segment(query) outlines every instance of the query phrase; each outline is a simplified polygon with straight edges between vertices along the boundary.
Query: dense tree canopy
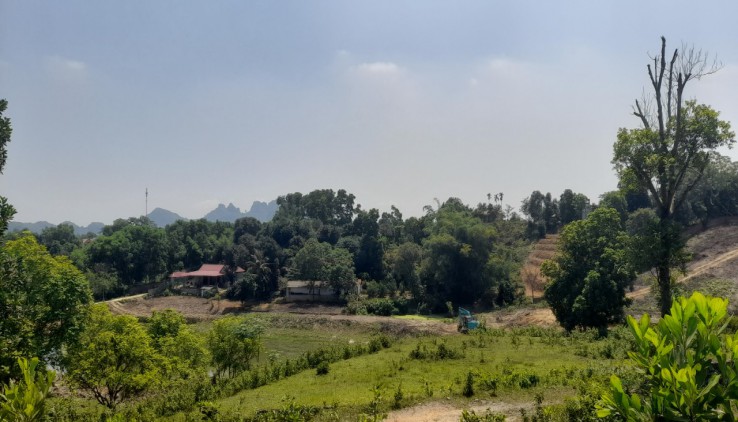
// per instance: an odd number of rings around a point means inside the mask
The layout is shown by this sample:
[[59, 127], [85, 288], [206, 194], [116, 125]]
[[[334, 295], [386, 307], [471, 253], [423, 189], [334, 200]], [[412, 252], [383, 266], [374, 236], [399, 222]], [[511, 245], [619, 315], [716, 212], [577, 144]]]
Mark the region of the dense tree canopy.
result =
[[521, 257], [514, 254], [508, 254], [510, 245], [505, 245], [497, 228], [501, 221], [494, 224], [484, 222], [474, 215], [473, 211], [456, 198], [451, 198], [439, 207], [434, 214], [434, 220], [429, 227], [430, 236], [423, 241], [423, 257], [418, 274], [424, 291], [424, 298], [432, 308], [439, 310], [444, 308], [447, 301], [451, 301], [454, 305], [469, 304], [479, 301], [489, 305], [510, 303], [516, 296], [517, 275], [502, 263], [510, 263], [512, 267], [519, 268]]
[[114, 231], [108, 231], [108, 235], [104, 234], [98, 237], [90, 244], [88, 253], [89, 265], [102, 264], [116, 272], [120, 280], [126, 285], [130, 285], [152, 281], [156, 281], [169, 270], [167, 263], [168, 249], [164, 231], [149, 224], [127, 224]]
[[43, 246], [38, 244], [35, 237], [28, 232], [17, 239], [5, 243], [0, 250], [0, 378], [4, 378], [18, 357], [36, 356], [46, 363], [57, 363], [61, 348], [74, 344], [87, 321], [88, 309], [91, 299], [89, 287], [83, 275], [66, 257], [50, 255]]
[[322, 282], [328, 282], [329, 286], [338, 294], [350, 292], [355, 284], [356, 280], [351, 254], [345, 249], [332, 247], [329, 243], [320, 243], [315, 239], [311, 239], [305, 245], [294, 257], [293, 264], [290, 268], [290, 277], [299, 280]]
[[624, 317], [624, 306], [629, 304], [624, 292], [635, 276], [628, 254], [628, 241], [626, 233], [622, 230], [620, 218], [616, 210], [609, 208], [599, 208], [590, 214], [586, 220], [575, 221], [564, 227], [559, 240], [559, 253], [551, 260], [544, 262], [541, 272], [551, 280], [545, 290], [545, 297], [558, 321], [567, 331], [579, 327], [594, 327], [605, 331], [608, 324], [622, 321]]
[[66, 223], [62, 223], [55, 227], [50, 227], [43, 229], [41, 233], [38, 237], [39, 243], [45, 246], [49, 253], [53, 255], [63, 255], [70, 256], [75, 249], [81, 247], [81, 241], [79, 237], [75, 235], [73, 225]]
[[211, 354], [213, 367], [215, 371], [214, 378], [230, 377], [250, 368], [252, 360], [257, 357], [262, 348], [261, 337], [263, 328], [249, 323], [238, 317], [229, 316], [215, 321], [212, 328], [208, 334], [207, 345]]
[[134, 316], [122, 315], [112, 315], [105, 304], [99, 304], [92, 307], [90, 322], [82, 333], [78, 342], [69, 348], [66, 357], [67, 379], [75, 386], [92, 394], [99, 403], [113, 409], [121, 402], [144, 392], [158, 382], [158, 376], [167, 361], [152, 347], [150, 338]]

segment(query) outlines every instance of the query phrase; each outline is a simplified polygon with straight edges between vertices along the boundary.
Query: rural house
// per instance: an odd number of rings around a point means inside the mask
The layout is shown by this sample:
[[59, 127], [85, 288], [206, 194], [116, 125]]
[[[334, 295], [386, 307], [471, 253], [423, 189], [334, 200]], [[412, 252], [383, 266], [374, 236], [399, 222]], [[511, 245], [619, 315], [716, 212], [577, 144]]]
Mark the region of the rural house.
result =
[[[228, 277], [226, 266], [221, 264], [203, 264], [198, 270], [187, 272], [173, 272], [169, 277], [172, 285], [177, 287], [182, 293], [189, 294], [194, 294], [200, 296], [207, 296], [218, 288], [226, 288], [230, 286], [230, 281]], [[234, 282], [239, 280], [246, 271], [238, 266], [235, 272], [235, 278]]]

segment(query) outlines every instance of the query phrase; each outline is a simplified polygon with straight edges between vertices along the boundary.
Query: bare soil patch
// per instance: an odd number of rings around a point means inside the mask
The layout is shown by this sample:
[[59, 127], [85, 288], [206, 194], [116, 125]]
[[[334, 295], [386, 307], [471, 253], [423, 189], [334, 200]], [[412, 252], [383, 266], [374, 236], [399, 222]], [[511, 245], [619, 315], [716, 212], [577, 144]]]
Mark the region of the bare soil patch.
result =
[[141, 318], [147, 318], [151, 316], [154, 311], [160, 311], [168, 309], [173, 309], [183, 314], [188, 321], [203, 321], [217, 318], [227, 313], [238, 312], [241, 308], [240, 302], [222, 299], [218, 300], [201, 298], [189, 296], [171, 296], [150, 298], [146, 298], [144, 294], [117, 299], [106, 302], [113, 313], [130, 315]]
[[[390, 422], [458, 422], [463, 410], [451, 402], [435, 401], [403, 409], [389, 413], [386, 420]], [[497, 402], [481, 400], [476, 400], [464, 409], [474, 411], [479, 415], [483, 414], [488, 410], [492, 412], [505, 414], [507, 422], [522, 421], [520, 409], [524, 409], [531, 414], [535, 406], [531, 403], [515, 403]]]
[[348, 315], [340, 314], [342, 307], [330, 305], [282, 304], [275, 303], [242, 307], [241, 303], [236, 301], [207, 299], [188, 296], [174, 296], [147, 298], [143, 295], [137, 295], [106, 302], [113, 313], [130, 315], [140, 318], [149, 318], [153, 312], [168, 309], [173, 309], [183, 314], [188, 321], [193, 322], [211, 320], [230, 313], [257, 312], [295, 314], [299, 314], [302, 321], [306, 324], [323, 325], [333, 323], [352, 323], [366, 325], [372, 325], [382, 332], [401, 335], [406, 334], [456, 334], [456, 324], [440, 320], [404, 319], [367, 315]]

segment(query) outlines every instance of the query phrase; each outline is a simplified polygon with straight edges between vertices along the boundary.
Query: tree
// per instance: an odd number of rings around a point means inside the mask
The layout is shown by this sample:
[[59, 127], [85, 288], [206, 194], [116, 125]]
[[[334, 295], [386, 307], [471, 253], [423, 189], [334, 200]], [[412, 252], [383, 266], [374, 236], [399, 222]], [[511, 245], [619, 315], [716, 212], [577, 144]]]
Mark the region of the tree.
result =
[[226, 376], [233, 376], [245, 370], [250, 369], [252, 360], [257, 357], [262, 347], [260, 336], [264, 329], [256, 324], [251, 324], [242, 318], [229, 316], [214, 321], [213, 326], [208, 335], [207, 344], [211, 354], [214, 371], [213, 377], [217, 379]]
[[529, 218], [529, 231], [528, 236], [532, 238], [540, 238], [545, 237], [546, 233], [555, 233], [559, 225], [560, 218], [559, 205], [559, 201], [552, 199], [550, 192], [545, 195], [537, 190], [531, 193], [530, 197], [523, 200], [520, 210]]
[[169, 377], [189, 378], [205, 369], [209, 361], [209, 356], [204, 341], [187, 326], [184, 316], [175, 310], [168, 309], [163, 311], [154, 311], [148, 321], [147, 330], [151, 340], [153, 348], [162, 356], [168, 360]]
[[8, 371], [18, 357], [37, 356], [45, 363], [58, 363], [58, 355], [62, 348], [75, 343], [87, 320], [89, 305], [92, 299], [88, 285], [82, 273], [64, 256], [52, 257], [31, 233], [26, 232], [17, 239], [9, 241], [0, 248], [0, 381], [7, 377]]
[[75, 235], [73, 226], [68, 223], [62, 223], [55, 227], [50, 227], [44, 228], [38, 238], [40, 243], [45, 246], [51, 255], [63, 255], [70, 256], [75, 249], [81, 246], [81, 240]]
[[676, 219], [684, 225], [699, 223], [706, 227], [710, 219], [723, 216], [733, 216], [738, 215], [738, 162], [734, 162], [728, 157], [716, 153], [712, 153], [708, 164], [701, 179], [688, 194], [681, 207], [677, 209]]
[[647, 68], [650, 84], [651, 95], [642, 101], [636, 100], [633, 113], [640, 121], [642, 127], [635, 129], [619, 129], [614, 148], [613, 163], [621, 178], [621, 182], [637, 190], [646, 189], [650, 194], [659, 219], [660, 226], [659, 253], [653, 265], [656, 269], [660, 295], [660, 307], [662, 315], [667, 315], [671, 306], [671, 265], [680, 248], [673, 235], [674, 213], [684, 200], [687, 194], [701, 178], [709, 160], [709, 152], [719, 147], [733, 145], [734, 136], [729, 123], [720, 120], [718, 112], [693, 100], [684, 100], [685, 89], [688, 83], [716, 71], [718, 66], [711, 62], [706, 54], [691, 48], [675, 50], [670, 59], [666, 54], [666, 39], [661, 37], [661, 53], [653, 57]]
[[738, 402], [738, 373], [735, 362], [738, 357], [738, 334], [725, 334], [728, 300], [720, 298], [706, 297], [697, 291], [689, 298], [679, 298], [673, 304], [669, 315], [664, 316], [655, 327], [651, 327], [649, 314], [644, 314], [639, 321], [628, 315], [628, 325], [635, 341], [635, 350], [628, 354], [643, 383], [631, 393], [624, 387], [619, 377], [612, 374], [609, 391], [597, 406], [597, 417], [616, 417], [620, 420], [637, 421], [670, 420], [696, 421], [701, 420], [738, 420], [737, 406]]
[[312, 282], [328, 282], [329, 286], [338, 294], [350, 291], [355, 285], [356, 279], [354, 273], [353, 259], [349, 251], [341, 248], [333, 248], [330, 244], [318, 242], [314, 239], [310, 239], [303, 248], [298, 251], [293, 260], [290, 270], [290, 278]]
[[[3, 114], [7, 108], [7, 100], [3, 99], [0, 99], [0, 174], [2, 174], [4, 168], [7, 160], [7, 144], [11, 141], [12, 128], [10, 120], [8, 117], [3, 117]], [[16, 211], [12, 205], [8, 203], [6, 198], [0, 195], [0, 235], [2, 235], [7, 229], [8, 224], [11, 219], [15, 215]]]
[[[108, 235], [102, 235], [89, 245], [88, 253], [89, 265], [102, 264], [115, 271], [121, 282], [127, 286], [156, 280], [167, 271], [167, 260], [169, 253], [165, 230], [145, 223], [127, 223], [118, 228], [107, 230]], [[106, 229], [112, 227], [106, 225]]]
[[422, 258], [422, 247], [412, 242], [405, 242], [400, 245], [390, 250], [385, 254], [385, 258], [390, 275], [397, 285], [398, 291], [410, 291], [416, 299], [422, 297], [422, 291], [418, 277], [418, 267]]
[[69, 349], [65, 357], [66, 377], [72, 385], [91, 393], [99, 403], [113, 410], [121, 402], [145, 392], [158, 382], [160, 371], [166, 362], [151, 345], [151, 339], [135, 317], [124, 315], [112, 315], [105, 304], [99, 304], [92, 307], [91, 321], [82, 333], [79, 342]]
[[559, 205], [561, 225], [565, 225], [573, 221], [580, 220], [582, 219], [586, 208], [590, 202], [586, 196], [580, 193], [574, 193], [571, 189], [567, 189], [560, 195]]
[[600, 207], [614, 208], [619, 213], [622, 223], [626, 221], [628, 217], [628, 204], [626, 199], [626, 195], [620, 191], [612, 191], [604, 193], [600, 197], [600, 201], [598, 205]]
[[619, 214], [612, 208], [599, 208], [589, 215], [586, 220], [575, 221], [564, 227], [559, 240], [559, 253], [551, 260], [545, 261], [542, 266], [542, 274], [550, 279], [545, 291], [544, 295], [559, 323], [568, 331], [578, 327], [594, 327], [605, 333], [608, 324], [622, 321], [624, 317], [624, 307], [630, 302], [625, 296], [625, 289], [635, 277], [627, 252], [627, 236], [622, 229]]
[[423, 243], [424, 252], [419, 274], [424, 289], [425, 297], [436, 310], [444, 309], [447, 301], [451, 301], [454, 305], [474, 303], [496, 285], [488, 265], [497, 233], [494, 227], [473, 216], [473, 212], [457, 199], [451, 198], [436, 211], [436, 222], [430, 227], [431, 235]]

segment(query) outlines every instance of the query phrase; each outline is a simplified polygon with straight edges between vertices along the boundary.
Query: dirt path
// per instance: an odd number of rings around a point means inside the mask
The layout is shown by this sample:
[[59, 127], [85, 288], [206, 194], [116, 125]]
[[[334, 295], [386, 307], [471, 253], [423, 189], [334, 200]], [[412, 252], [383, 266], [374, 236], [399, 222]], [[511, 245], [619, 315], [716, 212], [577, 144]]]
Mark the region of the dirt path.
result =
[[679, 282], [684, 282], [696, 277], [710, 270], [728, 263], [733, 260], [738, 259], [738, 249], [736, 249], [717, 256], [698, 265], [689, 270], [688, 275], [680, 279]]
[[[408, 408], [389, 413], [386, 421], [393, 422], [458, 422], [462, 413], [462, 409], [457, 407], [450, 403], [436, 401], [422, 404]], [[482, 415], [488, 410], [492, 412], [505, 414], [507, 422], [522, 421], [520, 409], [525, 409], [530, 415], [534, 410], [534, 405], [531, 403], [511, 403], [484, 401], [481, 400], [472, 402], [472, 405], [465, 409], [474, 411], [478, 415]], [[552, 403], [544, 403], [545, 406]]]

